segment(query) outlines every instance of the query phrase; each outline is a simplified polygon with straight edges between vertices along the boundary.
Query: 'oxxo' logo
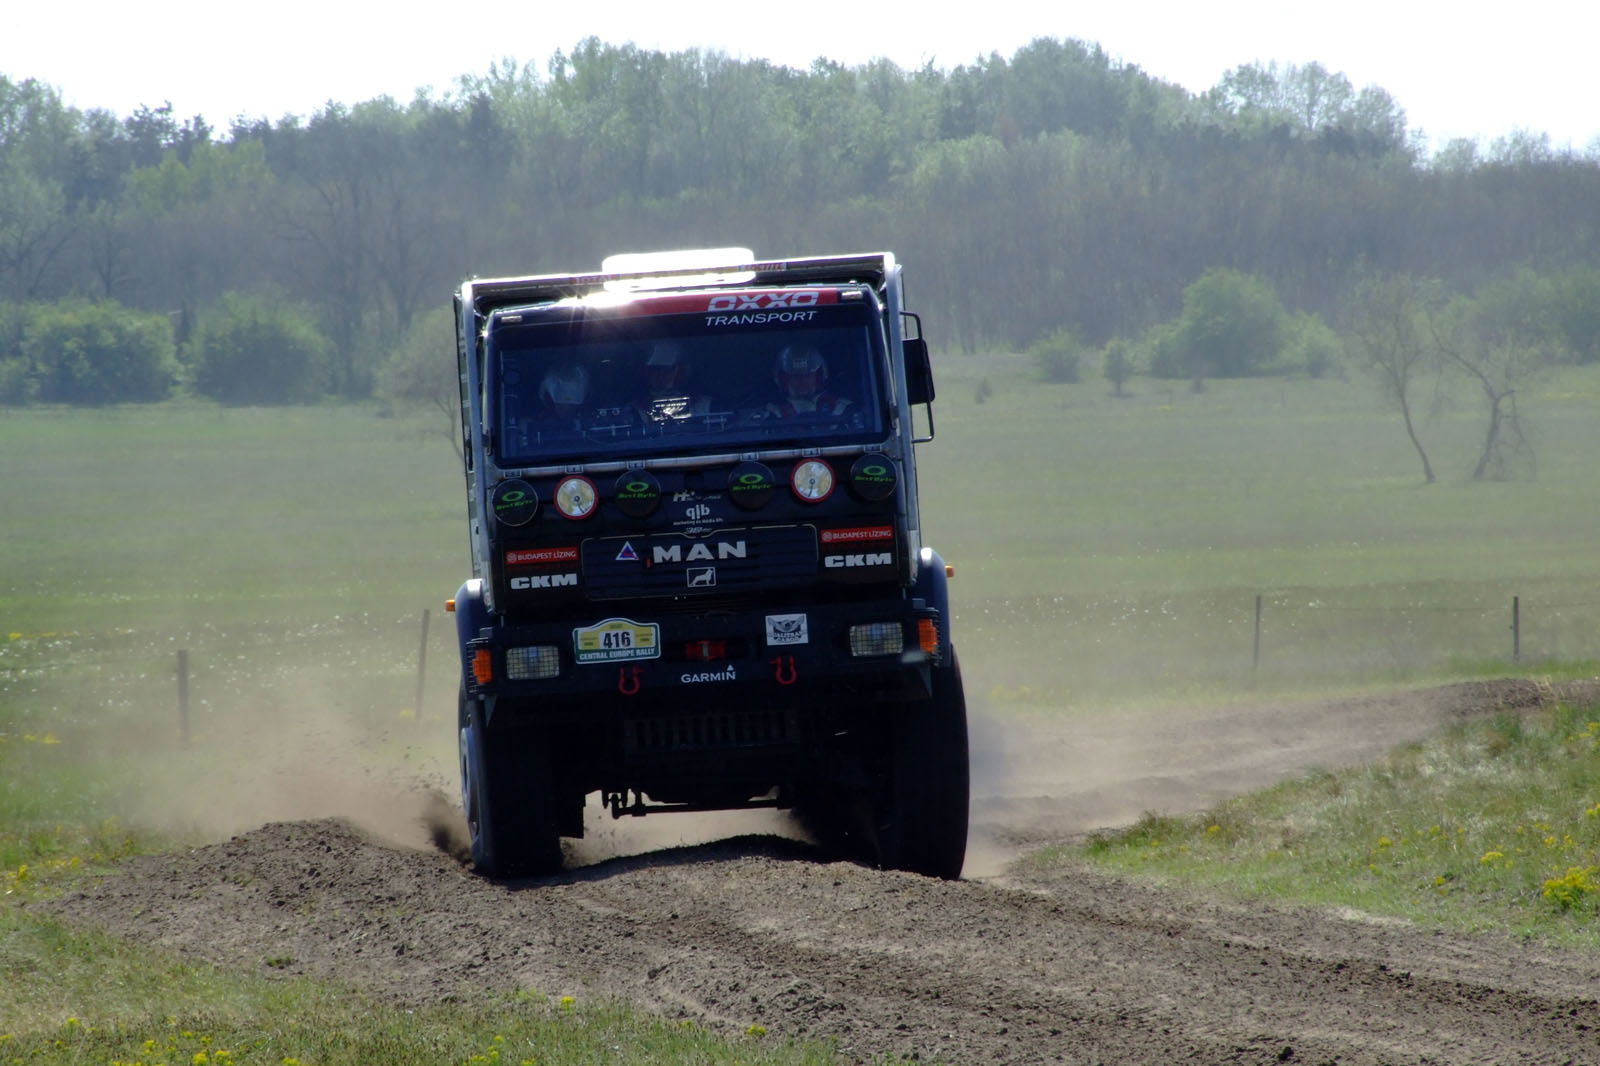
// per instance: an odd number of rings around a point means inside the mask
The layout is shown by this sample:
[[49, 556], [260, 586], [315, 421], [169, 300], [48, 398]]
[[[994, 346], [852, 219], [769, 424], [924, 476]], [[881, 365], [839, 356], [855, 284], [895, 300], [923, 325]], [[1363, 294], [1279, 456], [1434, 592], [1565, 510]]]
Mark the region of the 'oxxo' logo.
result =
[[779, 308], [795, 308], [816, 306], [819, 295], [817, 291], [795, 291], [791, 292], [772, 292], [745, 294], [731, 294], [712, 297], [707, 306], [707, 311], [760, 310]]

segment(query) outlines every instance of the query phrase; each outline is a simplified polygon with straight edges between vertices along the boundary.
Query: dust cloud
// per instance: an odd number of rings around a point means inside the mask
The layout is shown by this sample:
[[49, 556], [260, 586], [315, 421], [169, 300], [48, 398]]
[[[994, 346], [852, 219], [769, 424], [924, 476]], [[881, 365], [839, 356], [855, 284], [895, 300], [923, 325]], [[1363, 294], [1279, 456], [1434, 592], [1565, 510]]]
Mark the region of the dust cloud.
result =
[[213, 694], [204, 709], [194, 715], [191, 744], [140, 762], [150, 768], [123, 799], [121, 815], [127, 821], [155, 826], [190, 840], [216, 841], [274, 822], [339, 817], [390, 843], [407, 848], [449, 850], [461, 816], [455, 794], [454, 730], [437, 716], [428, 724], [379, 717], [367, 707], [357, 707], [324, 680], [319, 666], [281, 668], [272, 685]]
[[[972, 794], [967, 879], [1000, 879], [1017, 857], [1045, 845], [1076, 840], [1097, 829], [1125, 825], [1146, 813], [1195, 813], [1248, 789], [1263, 787], [1316, 766], [1330, 768], [1374, 758], [1397, 744], [1425, 735], [1451, 717], [1449, 697], [1405, 692], [1335, 701], [1144, 707], [1093, 714], [1062, 708], [1050, 712], [991, 701], [981, 668], [968, 674]], [[151, 750], [172, 732], [150, 726], [170, 714], [170, 705], [131, 716], [124, 736], [101, 736], [100, 744], [134, 753], [144, 770], [118, 811], [127, 822], [158, 827], [188, 840], [217, 841], [275, 822], [341, 818], [393, 845], [466, 857], [466, 833], [459, 800], [453, 715], [442, 680], [423, 720], [374, 710], [383, 701], [347, 670], [283, 657], [269, 679], [255, 674], [223, 691], [213, 684], [187, 750]], [[586, 807], [585, 837], [565, 842], [568, 866], [574, 868], [656, 851], [748, 836], [816, 843], [802, 822], [787, 811], [681, 813], [615, 820], [592, 794]]]

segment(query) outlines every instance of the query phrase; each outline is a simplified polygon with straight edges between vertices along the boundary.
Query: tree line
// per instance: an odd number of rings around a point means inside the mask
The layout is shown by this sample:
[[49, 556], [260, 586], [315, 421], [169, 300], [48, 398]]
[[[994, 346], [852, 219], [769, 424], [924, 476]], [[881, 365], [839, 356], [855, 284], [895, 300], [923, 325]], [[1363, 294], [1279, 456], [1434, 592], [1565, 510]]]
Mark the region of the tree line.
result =
[[434, 360], [449, 374], [448, 296], [464, 276], [595, 268], [610, 251], [743, 244], [764, 256], [893, 248], [906, 264], [910, 297], [943, 350], [1059, 348], [1054, 373], [1081, 359], [1202, 383], [1209, 377], [1324, 368], [1359, 332], [1376, 284], [1411, 278], [1461, 322], [1467, 301], [1524, 299], [1556, 317], [1534, 345], [1550, 358], [1594, 361], [1600, 236], [1600, 143], [1581, 154], [1552, 149], [1545, 137], [1520, 131], [1486, 146], [1458, 140], [1429, 155], [1395, 99], [1319, 66], [1242, 65], [1200, 95], [1159, 80], [1081, 40], [1046, 39], [949, 69], [819, 61], [803, 71], [703, 50], [666, 53], [587, 40], [537, 66], [506, 62], [460, 78], [450, 93], [329, 105], [311, 116], [236, 119], [226, 132], [148, 105], [128, 116], [68, 108], [50, 85], [0, 76], [0, 402], [101, 403], [157, 399], [180, 387], [236, 403], [428, 390]]

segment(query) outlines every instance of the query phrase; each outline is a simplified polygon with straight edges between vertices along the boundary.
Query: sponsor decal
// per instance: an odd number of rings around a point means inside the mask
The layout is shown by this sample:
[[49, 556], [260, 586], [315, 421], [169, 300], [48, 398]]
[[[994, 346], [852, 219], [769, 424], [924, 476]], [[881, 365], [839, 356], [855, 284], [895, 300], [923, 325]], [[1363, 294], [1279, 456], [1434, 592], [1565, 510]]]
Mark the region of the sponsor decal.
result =
[[496, 486], [490, 497], [490, 507], [497, 521], [504, 525], [515, 527], [525, 525], [535, 516], [538, 508], [538, 496], [529, 484], [519, 479], [510, 479]]
[[737, 680], [737, 674], [734, 666], [730, 664], [724, 670], [713, 672], [683, 673], [680, 678], [681, 682], [686, 684], [731, 681]]
[[747, 546], [744, 539], [734, 541], [718, 541], [711, 543], [697, 543], [689, 547], [686, 553], [682, 544], [656, 545], [652, 546], [652, 560], [653, 564], [742, 559], [747, 557]]
[[760, 310], [778, 308], [790, 308], [813, 307], [819, 303], [820, 291], [813, 289], [803, 290], [749, 292], [712, 296], [706, 307], [707, 312]]
[[633, 470], [625, 473], [618, 478], [613, 490], [613, 497], [618, 507], [627, 516], [637, 518], [647, 517], [660, 505], [662, 494], [660, 483], [654, 475], [642, 470]]
[[660, 658], [659, 625], [639, 623], [625, 618], [610, 618], [590, 626], [573, 629], [575, 658], [578, 663], [611, 662], [623, 660]]
[[805, 644], [809, 643], [808, 630], [808, 619], [806, 614], [766, 615], [766, 642], [768, 646], [779, 646]]
[[801, 289], [773, 289], [644, 295], [617, 307], [612, 313], [618, 315], [648, 315], [805, 308], [835, 305], [839, 303], [839, 291], [831, 287], [809, 287]]
[[505, 561], [508, 566], [521, 566], [555, 564], [576, 563], [579, 559], [579, 549], [575, 546], [522, 550], [514, 550], [506, 552]]
[[672, 526], [688, 535], [703, 535], [726, 523], [727, 519], [726, 497], [721, 493], [705, 494], [695, 491], [675, 492], [667, 510]]
[[883, 552], [881, 553], [861, 553], [838, 555], [829, 555], [824, 558], [824, 566], [831, 569], [865, 567], [888, 566], [893, 565], [893, 552]]
[[716, 567], [691, 567], [687, 569], [687, 587], [692, 588], [710, 588], [716, 586]]
[[623, 546], [619, 551], [616, 557], [616, 561], [623, 562], [637, 562], [640, 558], [633, 547], [630, 542], [625, 541]]
[[512, 577], [509, 582], [509, 587], [513, 590], [525, 590], [568, 587], [576, 587], [578, 583], [578, 573], [549, 574]]
[[887, 457], [880, 454], [869, 454], [861, 457], [853, 465], [850, 472], [850, 485], [853, 492], [862, 499], [872, 501], [884, 500], [894, 494], [897, 478], [895, 466]]
[[745, 461], [731, 472], [728, 481], [728, 494], [734, 503], [746, 511], [763, 507], [774, 494], [776, 483], [772, 470], [759, 462]]
[[888, 540], [893, 539], [893, 526], [877, 526], [824, 530], [819, 534], [822, 544], [855, 543]]
[[782, 323], [805, 322], [815, 318], [817, 311], [783, 311], [720, 315], [705, 315], [705, 323], [706, 327], [719, 327], [745, 325], [759, 325], [771, 323]]

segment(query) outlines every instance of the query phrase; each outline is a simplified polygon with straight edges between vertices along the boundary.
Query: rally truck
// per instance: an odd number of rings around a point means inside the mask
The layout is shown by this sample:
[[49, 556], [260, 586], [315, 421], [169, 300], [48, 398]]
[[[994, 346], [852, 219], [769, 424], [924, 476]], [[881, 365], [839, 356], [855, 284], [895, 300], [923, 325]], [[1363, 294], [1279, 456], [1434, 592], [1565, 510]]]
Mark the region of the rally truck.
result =
[[466, 280], [455, 299], [462, 429], [472, 572], [453, 600], [462, 664], [458, 720], [462, 796], [475, 868], [489, 877], [549, 875], [562, 864], [561, 837], [581, 837], [590, 795], [615, 817], [751, 808], [794, 808], [826, 845], [878, 865], [949, 879], [960, 876], [967, 841], [969, 777], [965, 699], [952, 634], [945, 561], [922, 541], [914, 446], [932, 438], [934, 385], [919, 318], [904, 308], [901, 267], [890, 252], [760, 261], [746, 249], [610, 256], [598, 272]]

